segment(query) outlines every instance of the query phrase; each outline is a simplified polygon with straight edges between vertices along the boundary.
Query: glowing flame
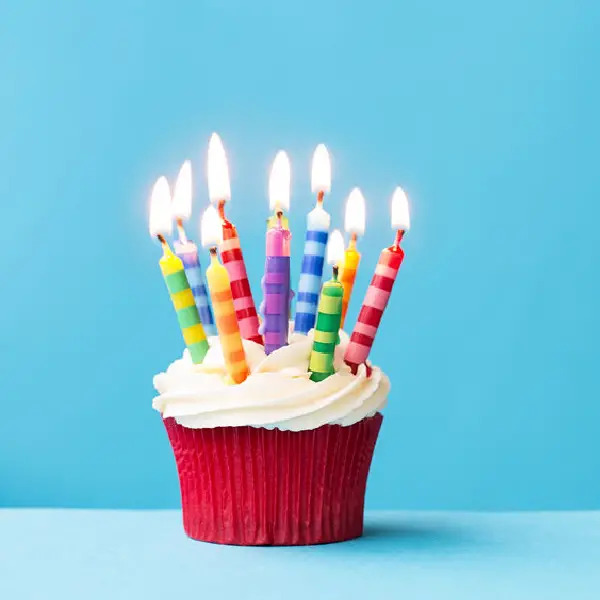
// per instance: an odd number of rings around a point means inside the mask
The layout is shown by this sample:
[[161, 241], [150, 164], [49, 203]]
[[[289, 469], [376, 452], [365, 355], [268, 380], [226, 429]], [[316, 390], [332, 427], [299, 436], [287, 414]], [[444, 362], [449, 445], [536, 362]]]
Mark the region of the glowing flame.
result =
[[391, 223], [393, 228], [397, 230], [408, 231], [410, 228], [410, 218], [408, 202], [406, 194], [402, 188], [398, 186], [394, 192], [391, 203]]
[[172, 231], [171, 196], [168, 182], [165, 176], [161, 176], [154, 185], [152, 190], [150, 203], [149, 226], [150, 235], [154, 237], [159, 235], [166, 236], [170, 235]]
[[220, 201], [229, 201], [231, 196], [229, 173], [228, 165], [224, 147], [220, 137], [215, 132], [210, 137], [208, 152], [208, 160], [207, 164], [209, 196], [211, 202], [217, 203]]
[[291, 170], [289, 158], [284, 151], [279, 151], [274, 160], [269, 180], [269, 197], [270, 209], [275, 210], [289, 210], [290, 202], [290, 190]]
[[330, 235], [327, 247], [327, 261], [329, 265], [335, 266], [340, 264], [344, 257], [344, 241], [341, 231], [335, 228]]
[[345, 228], [346, 232], [362, 236], [365, 230], [365, 200], [359, 188], [355, 187], [350, 193], [347, 200], [345, 216]]
[[329, 193], [331, 189], [331, 166], [330, 157], [327, 149], [324, 144], [319, 144], [314, 151], [312, 163], [311, 182], [311, 188], [313, 193], [317, 193], [322, 192]]
[[214, 206], [210, 205], [204, 212], [201, 218], [201, 242], [203, 247], [212, 247], [220, 245], [222, 241], [222, 223], [218, 213]]
[[172, 215], [177, 219], [186, 220], [190, 218], [192, 210], [192, 177], [191, 162], [187, 159], [181, 167], [174, 188], [172, 206]]

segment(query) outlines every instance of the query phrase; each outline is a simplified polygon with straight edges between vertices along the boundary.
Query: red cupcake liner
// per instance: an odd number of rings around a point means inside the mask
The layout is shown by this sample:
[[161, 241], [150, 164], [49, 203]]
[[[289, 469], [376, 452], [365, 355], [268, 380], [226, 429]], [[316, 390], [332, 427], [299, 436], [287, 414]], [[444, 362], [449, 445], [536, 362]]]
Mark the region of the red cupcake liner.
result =
[[177, 424], [174, 418], [166, 418], [164, 422], [175, 455], [180, 482], [184, 530], [190, 538], [208, 542], [237, 545], [301, 545], [331, 543], [355, 538], [362, 535], [365, 490], [370, 464], [383, 417], [378, 413], [351, 426], [326, 425], [313, 430], [295, 432], [249, 427], [221, 427], [209, 429], [190, 429]]

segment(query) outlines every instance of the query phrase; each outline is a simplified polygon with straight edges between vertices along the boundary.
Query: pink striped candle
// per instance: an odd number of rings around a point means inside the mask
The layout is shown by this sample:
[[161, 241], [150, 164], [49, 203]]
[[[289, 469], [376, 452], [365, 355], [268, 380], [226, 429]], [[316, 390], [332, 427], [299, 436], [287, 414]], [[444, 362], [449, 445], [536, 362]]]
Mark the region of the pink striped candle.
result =
[[395, 242], [392, 246], [382, 251], [372, 279], [365, 296], [357, 321], [353, 330], [343, 359], [350, 367], [355, 375], [359, 365], [365, 362], [369, 355], [385, 309], [387, 305], [401, 264], [404, 258], [404, 253], [400, 246], [404, 233], [410, 228], [410, 221], [406, 196], [401, 188], [397, 188], [392, 199], [392, 225], [397, 230]]
[[225, 218], [224, 211], [224, 202], [219, 202], [219, 211], [223, 224], [223, 240], [219, 248], [222, 262], [228, 273], [236, 316], [242, 338], [250, 340], [262, 345], [263, 339], [259, 332], [259, 321], [251, 290], [239, 239], [236, 229], [232, 223]]
[[209, 195], [210, 201], [217, 207], [219, 215], [222, 221], [222, 241], [219, 247], [222, 262], [228, 274], [235, 312], [242, 338], [263, 344], [262, 337], [259, 333], [259, 320], [252, 295], [238, 234], [236, 228], [225, 216], [225, 203], [230, 200], [231, 194], [228, 164], [223, 144], [218, 134], [212, 133], [209, 143], [207, 167]]

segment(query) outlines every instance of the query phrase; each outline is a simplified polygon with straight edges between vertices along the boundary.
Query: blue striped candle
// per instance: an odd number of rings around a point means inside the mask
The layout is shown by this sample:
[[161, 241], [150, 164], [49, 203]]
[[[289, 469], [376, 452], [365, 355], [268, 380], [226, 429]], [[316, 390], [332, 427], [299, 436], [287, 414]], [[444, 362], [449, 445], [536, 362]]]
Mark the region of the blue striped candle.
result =
[[299, 333], [306, 334], [314, 327], [321, 288], [324, 260], [328, 237], [328, 232], [330, 224], [330, 216], [322, 207], [323, 194], [319, 193], [316, 207], [307, 215], [307, 229], [301, 271], [296, 298], [296, 309], [294, 331]]
[[192, 212], [192, 173], [190, 160], [186, 160], [181, 167], [175, 184], [171, 207], [171, 211], [177, 225], [179, 240], [174, 243], [175, 253], [183, 263], [185, 274], [192, 292], [197, 309], [206, 335], [212, 336], [217, 335], [214, 318], [209, 302], [209, 298], [198, 258], [198, 249], [195, 243], [188, 240], [184, 227], [184, 221], [189, 220]]
[[195, 303], [205, 332], [207, 336], [212, 336], [217, 335], [214, 319], [204, 279], [198, 257], [198, 250], [196, 244], [188, 240], [183, 243], [180, 241], [174, 241], [174, 247], [177, 255], [183, 263], [188, 282], [194, 297]]

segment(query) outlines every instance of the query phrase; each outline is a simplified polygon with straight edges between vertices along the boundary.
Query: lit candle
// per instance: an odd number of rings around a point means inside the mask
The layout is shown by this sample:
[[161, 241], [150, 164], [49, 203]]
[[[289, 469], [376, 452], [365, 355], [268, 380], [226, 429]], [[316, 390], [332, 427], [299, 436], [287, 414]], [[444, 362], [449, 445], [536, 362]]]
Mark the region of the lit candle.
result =
[[335, 347], [338, 342], [344, 289], [338, 278], [338, 267], [344, 253], [344, 244], [342, 235], [339, 230], [333, 230], [327, 248], [327, 261], [333, 268], [333, 275], [331, 280], [323, 284], [318, 306], [318, 312], [314, 334], [313, 346], [309, 361], [309, 369], [312, 381], [322, 381], [334, 373], [334, 357]]
[[330, 223], [330, 216], [323, 208], [324, 193], [330, 193], [331, 185], [331, 168], [329, 154], [324, 144], [319, 144], [314, 152], [312, 165], [311, 184], [312, 192], [317, 194], [316, 207], [307, 214], [307, 229], [301, 271], [296, 298], [296, 309], [294, 331], [305, 334], [314, 327], [322, 279], [324, 261]]
[[213, 316], [198, 256], [198, 249], [196, 244], [187, 238], [183, 223], [190, 218], [192, 209], [192, 179], [191, 164], [189, 160], [183, 163], [176, 181], [173, 195], [172, 212], [176, 221], [179, 239], [173, 243], [176, 254], [182, 260], [187, 278], [206, 334], [211, 336], [216, 334]]
[[195, 302], [194, 296], [189, 286], [182, 261], [171, 250], [165, 238], [172, 230], [171, 202], [169, 186], [165, 177], [160, 177], [155, 184], [152, 191], [149, 224], [150, 235], [159, 239], [163, 249], [163, 255], [159, 262], [160, 267], [175, 309], [184, 340], [193, 362], [197, 364], [202, 362], [207, 352], [209, 347]]
[[201, 234], [202, 246], [210, 248], [211, 263], [207, 270], [206, 275], [216, 318], [216, 324], [226, 368], [231, 379], [234, 383], [240, 383], [244, 381], [249, 373], [234, 305], [229, 276], [225, 267], [220, 264], [217, 254], [217, 247], [221, 241], [222, 235], [222, 225], [221, 220], [214, 206], [209, 206], [202, 216], [201, 225]]
[[396, 231], [395, 243], [382, 251], [372, 279], [366, 295], [344, 356], [344, 360], [351, 368], [353, 373], [356, 373], [358, 366], [366, 361], [370, 352], [376, 333], [389, 298], [399, 269], [404, 257], [404, 251], [399, 247], [404, 234], [410, 227], [410, 222], [407, 198], [402, 188], [397, 187], [392, 198], [391, 218], [392, 226]]
[[210, 139], [208, 153], [208, 178], [209, 196], [212, 203], [216, 205], [222, 220], [222, 241], [219, 248], [224, 266], [227, 270], [229, 276], [234, 305], [241, 335], [246, 339], [262, 344], [263, 340], [259, 332], [259, 321], [251, 290], [238, 234], [236, 228], [225, 216], [225, 204], [231, 198], [228, 164], [223, 145], [219, 136], [213, 133]]
[[290, 286], [290, 246], [291, 234], [289, 230], [283, 226], [283, 209], [289, 209], [290, 195], [290, 165], [289, 160], [285, 152], [280, 151], [277, 155], [273, 164], [269, 182], [269, 193], [270, 207], [275, 213], [277, 217], [277, 224], [266, 232], [266, 256], [264, 276], [262, 282], [264, 297], [261, 308], [264, 319], [261, 328], [264, 335], [266, 355], [288, 343], [288, 335], [291, 293]]
[[343, 264], [340, 275], [340, 280], [344, 288], [341, 327], [343, 328], [348, 307], [356, 276], [356, 274], [360, 261], [361, 255], [356, 248], [357, 237], [364, 234], [365, 226], [365, 205], [364, 198], [360, 190], [356, 187], [351, 192], [347, 200], [345, 216], [345, 229], [350, 235], [350, 239], [349, 244], [345, 252]]

